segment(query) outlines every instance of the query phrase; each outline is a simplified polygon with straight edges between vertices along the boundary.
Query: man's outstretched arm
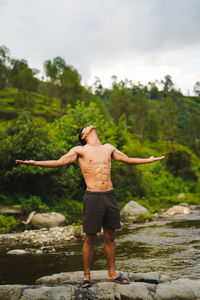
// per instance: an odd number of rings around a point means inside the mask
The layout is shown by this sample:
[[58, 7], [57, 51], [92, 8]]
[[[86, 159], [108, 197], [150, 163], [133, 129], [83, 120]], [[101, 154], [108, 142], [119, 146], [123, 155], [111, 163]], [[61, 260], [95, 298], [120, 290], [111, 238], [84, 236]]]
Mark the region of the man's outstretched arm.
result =
[[119, 161], [130, 164], [140, 164], [151, 163], [160, 160], [161, 160], [166, 157], [164, 156], [158, 157], [154, 157], [152, 156], [146, 159], [147, 158], [131, 158], [129, 157], [125, 154], [115, 148], [114, 149], [112, 154], [112, 158], [117, 161]]
[[52, 168], [56, 167], [60, 167], [74, 162], [76, 161], [78, 156], [77, 149], [79, 147], [73, 147], [68, 153], [64, 155], [59, 159], [58, 160], [40, 161], [29, 160], [27, 161], [20, 160], [16, 160], [16, 163], [23, 164], [38, 166]]

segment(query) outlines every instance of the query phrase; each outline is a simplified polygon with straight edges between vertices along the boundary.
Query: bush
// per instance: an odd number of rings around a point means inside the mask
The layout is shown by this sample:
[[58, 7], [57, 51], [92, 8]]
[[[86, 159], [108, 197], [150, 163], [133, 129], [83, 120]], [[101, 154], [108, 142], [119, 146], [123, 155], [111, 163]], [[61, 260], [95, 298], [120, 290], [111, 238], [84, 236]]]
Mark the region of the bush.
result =
[[12, 231], [13, 230], [17, 228], [20, 223], [20, 221], [16, 220], [14, 220], [16, 219], [12, 216], [7, 217], [3, 215], [0, 215], [0, 233], [7, 233]]
[[34, 211], [41, 212], [46, 212], [50, 210], [48, 206], [41, 201], [40, 197], [36, 196], [31, 196], [27, 199], [28, 198], [21, 198], [19, 199], [21, 206], [22, 211], [26, 213], [28, 213], [34, 210]]
[[189, 153], [185, 151], [181, 151], [179, 150], [177, 151], [168, 153], [166, 157], [166, 166], [167, 170], [175, 176], [178, 177], [178, 176], [183, 178], [185, 180], [197, 181], [198, 178], [195, 172], [191, 168], [191, 157]]
[[83, 202], [80, 202], [78, 201], [65, 198], [55, 202], [54, 206], [51, 206], [51, 209], [58, 212], [62, 214], [66, 217], [66, 221], [68, 225], [69, 224], [75, 223], [80, 225], [81, 223], [82, 225], [83, 204]]

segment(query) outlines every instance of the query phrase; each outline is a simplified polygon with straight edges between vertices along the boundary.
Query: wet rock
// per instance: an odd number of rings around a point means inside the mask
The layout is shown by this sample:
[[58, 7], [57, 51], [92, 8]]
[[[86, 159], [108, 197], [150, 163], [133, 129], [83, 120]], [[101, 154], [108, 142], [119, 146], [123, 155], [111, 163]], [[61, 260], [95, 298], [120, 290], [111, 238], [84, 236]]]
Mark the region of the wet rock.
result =
[[[0, 244], [3, 244], [8, 243], [11, 245], [26, 244], [24, 245], [33, 244], [36, 246], [34, 247], [41, 246], [46, 246], [56, 244], [66, 243], [68, 241], [75, 239], [77, 239], [77, 231], [76, 226], [68, 225], [70, 226], [58, 227], [54, 227], [47, 230], [47, 228], [38, 229], [32, 230], [25, 230], [24, 232], [8, 234], [1, 234], [0, 237]], [[80, 232], [80, 226], [78, 226], [78, 230], [79, 234], [78, 238], [82, 238], [83, 236], [82, 228]]]
[[121, 212], [121, 216], [122, 216], [130, 218], [135, 217], [135, 215], [147, 213], [149, 213], [149, 211], [147, 209], [136, 202], [135, 201], [131, 201], [129, 202], [122, 208]]
[[43, 251], [39, 249], [37, 250], [36, 250], [35, 254], [39, 254], [37, 255], [43, 254]]
[[20, 297], [24, 289], [28, 288], [27, 287], [26, 285], [0, 285], [0, 299], [3, 300], [16, 300], [20, 299]]
[[9, 215], [12, 214], [10, 215], [15, 214], [22, 214], [21, 206], [19, 205], [13, 205], [11, 206], [0, 206], [0, 214], [7, 214]]
[[36, 288], [31, 288], [24, 290], [23, 295], [20, 299], [21, 300], [35, 300], [52, 299], [59, 300], [57, 299], [67, 300], [72, 299], [72, 286], [64, 286], [52, 287], [48, 287], [42, 286], [44, 287]]
[[[76, 272], [65, 272], [42, 277], [36, 280], [37, 285], [38, 284], [63, 284], [70, 283], [72, 284], [81, 282], [83, 278], [83, 271], [78, 271]], [[155, 282], [159, 283], [161, 280], [161, 277], [163, 281], [164, 280], [159, 273], [152, 272], [146, 273], [141, 273], [123, 272], [115, 271], [119, 274], [131, 281], [152, 282], [156, 283]], [[105, 281], [107, 277], [107, 271], [103, 270], [99, 270], [101, 271], [91, 271], [91, 275], [92, 281]], [[171, 280], [171, 278], [167, 276], [164, 281]]]
[[49, 212], [51, 213], [38, 213], [33, 216], [31, 220], [31, 222], [34, 227], [39, 229], [40, 228], [47, 227], [47, 228], [59, 226], [64, 224], [65, 222], [65, 218], [62, 214], [54, 212]]
[[28, 253], [24, 250], [20, 249], [14, 249], [9, 251], [8, 250], [7, 254], [16, 255], [23, 255]]
[[178, 196], [179, 199], [185, 199], [186, 198], [185, 193], [180, 193]]
[[167, 300], [171, 299], [182, 300], [195, 300], [200, 299], [200, 298], [195, 297], [194, 290], [199, 290], [200, 293], [200, 285], [199, 287], [195, 285], [195, 289], [194, 286], [192, 288], [185, 285], [184, 283], [175, 282], [170, 284], [165, 283], [161, 284], [158, 285], [154, 297], [155, 300]]
[[[105, 300], [121, 300], [119, 299], [134, 300], [138, 299], [145, 300], [200, 300], [200, 280], [181, 279], [164, 283], [160, 283], [163, 280], [171, 279], [166, 275], [160, 275], [162, 274], [152, 272], [148, 273], [144, 273], [120, 272], [123, 276], [128, 278], [131, 284], [123, 285], [107, 281], [107, 270], [102, 270], [100, 271], [91, 271], [92, 281], [92, 286], [87, 289], [82, 289], [78, 287], [79, 283], [82, 281], [83, 275], [83, 271], [61, 273], [43, 277], [37, 280], [37, 285], [0, 285], [0, 299], [5, 300], [55, 300], [61, 299], [64, 300], [79, 300], [83, 299], [98, 300], [98, 299]], [[133, 282], [138, 279], [149, 280], [158, 280], [159, 284], [152, 284], [144, 282]]]
[[177, 214], [188, 214], [192, 213], [192, 210], [188, 207], [183, 206], [179, 205], [174, 206], [172, 207], [162, 214], [162, 216], [166, 217], [169, 216], [173, 216]]

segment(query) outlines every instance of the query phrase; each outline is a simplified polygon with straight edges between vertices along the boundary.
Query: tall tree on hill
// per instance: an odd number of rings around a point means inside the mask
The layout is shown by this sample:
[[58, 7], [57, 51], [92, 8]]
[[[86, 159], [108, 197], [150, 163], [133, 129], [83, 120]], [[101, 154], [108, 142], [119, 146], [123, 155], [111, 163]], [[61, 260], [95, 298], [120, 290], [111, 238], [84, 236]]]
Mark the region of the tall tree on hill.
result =
[[0, 90], [8, 86], [9, 80], [9, 69], [7, 65], [10, 59], [9, 54], [10, 54], [9, 49], [5, 46], [1, 46], [0, 49]]
[[172, 142], [175, 140], [175, 137], [177, 133], [178, 128], [177, 127], [177, 108], [175, 103], [172, 99], [172, 98], [168, 96], [169, 97], [164, 98], [163, 106], [162, 111], [163, 127], [163, 131], [164, 139], [169, 140]]
[[161, 80], [161, 84], [163, 85], [163, 90], [166, 94], [167, 93], [173, 89], [174, 88], [174, 84], [172, 80], [172, 77], [170, 75], [166, 75], [164, 78], [164, 80]]
[[74, 101], [81, 97], [80, 96], [82, 91], [81, 82], [81, 78], [77, 70], [75, 69], [71, 66], [66, 65], [65, 60], [60, 57], [57, 57], [52, 60], [53, 61], [49, 60], [45, 61], [44, 66], [46, 77], [50, 79], [50, 93], [51, 97], [53, 96], [57, 98], [59, 98], [60, 102], [59, 105], [61, 109], [63, 112], [67, 104], [71, 104], [74, 105]]
[[18, 88], [19, 92], [18, 91], [18, 96], [16, 97], [17, 105], [21, 107], [27, 107], [29, 110], [31, 107], [31, 99], [30, 92], [37, 91], [39, 80], [34, 76], [39, 72], [38, 70], [29, 68], [27, 61], [25, 60], [12, 59], [11, 62], [12, 67], [10, 71], [10, 79], [13, 87]]
[[60, 116], [60, 101], [58, 100], [59, 94], [59, 77], [63, 72], [64, 69], [66, 65], [65, 60], [60, 57], [55, 57], [52, 61], [50, 60], [46, 60], [44, 63], [44, 68], [46, 76], [50, 81], [50, 87], [49, 91], [50, 93], [49, 95], [51, 98], [54, 97], [57, 99], [57, 118], [61, 117]]
[[135, 124], [134, 125], [138, 133], [140, 138], [140, 142], [143, 143], [144, 139], [144, 130], [147, 125], [148, 120], [149, 106], [148, 101], [145, 95], [141, 94], [137, 94], [134, 98], [134, 112], [133, 112], [135, 120]]
[[126, 122], [127, 122], [130, 115], [133, 111], [133, 105], [131, 101], [133, 97], [132, 94], [131, 90], [129, 90], [125, 87], [119, 84], [114, 84], [112, 89], [109, 95], [110, 100], [109, 101], [108, 106], [110, 113], [114, 120], [116, 124], [118, 123], [118, 119], [124, 114]]
[[198, 82], [196, 82], [194, 86], [194, 89], [193, 89], [196, 96], [200, 96], [200, 81]]
[[152, 142], [154, 142], [158, 140], [159, 139], [160, 129], [160, 121], [158, 115], [155, 111], [151, 112], [150, 111], [146, 127], [145, 128], [145, 132], [148, 139]]
[[200, 116], [196, 114], [192, 114], [188, 123], [185, 127], [186, 138], [185, 141], [194, 152], [198, 155], [200, 155]]

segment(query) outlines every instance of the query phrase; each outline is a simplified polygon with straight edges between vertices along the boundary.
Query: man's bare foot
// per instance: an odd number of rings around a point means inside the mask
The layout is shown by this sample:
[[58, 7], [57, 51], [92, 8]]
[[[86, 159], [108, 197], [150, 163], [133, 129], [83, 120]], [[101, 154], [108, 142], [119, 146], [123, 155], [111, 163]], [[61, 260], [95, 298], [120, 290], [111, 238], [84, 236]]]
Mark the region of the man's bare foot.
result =
[[86, 273], [85, 275], [84, 273], [84, 278], [82, 283], [81, 283], [79, 287], [84, 288], [90, 287], [91, 286], [90, 281], [91, 278], [90, 273]]
[[123, 278], [123, 276], [119, 275], [118, 276], [115, 272], [115, 275], [109, 276], [107, 277], [108, 281], [113, 282], [119, 283], [122, 284], [128, 284], [129, 283], [127, 279]]

